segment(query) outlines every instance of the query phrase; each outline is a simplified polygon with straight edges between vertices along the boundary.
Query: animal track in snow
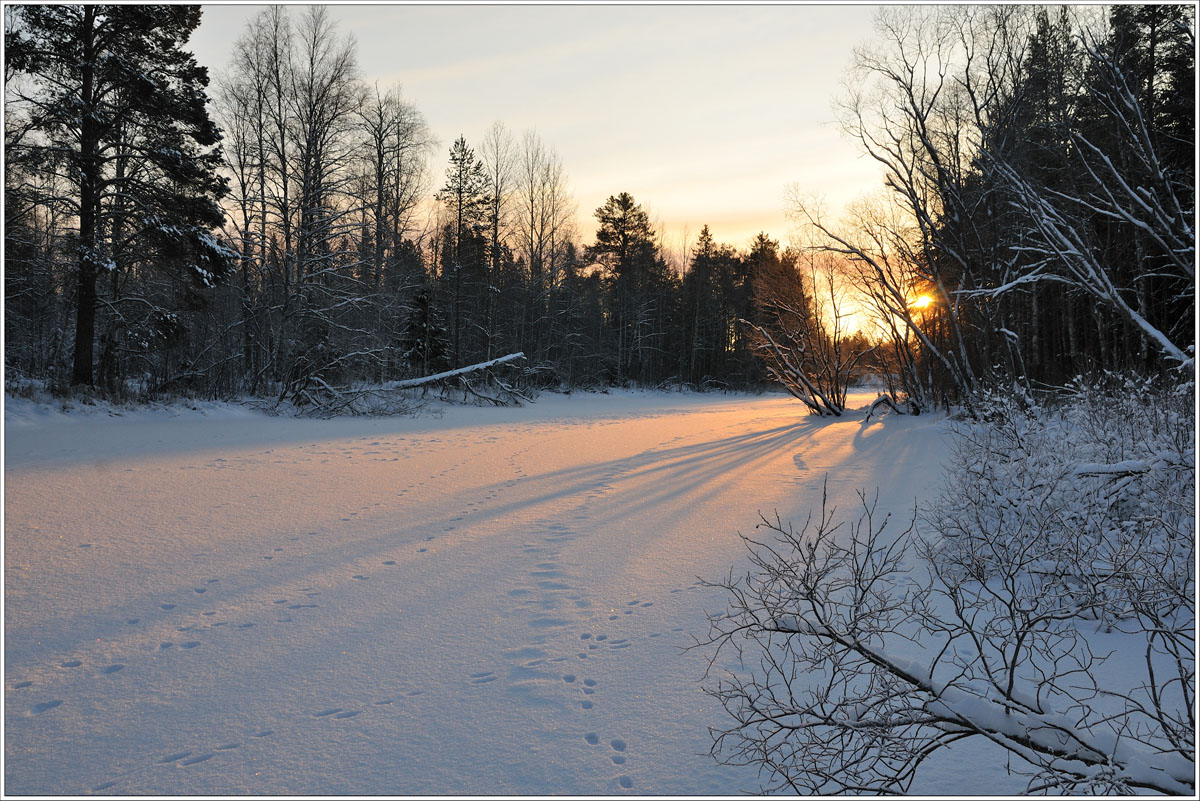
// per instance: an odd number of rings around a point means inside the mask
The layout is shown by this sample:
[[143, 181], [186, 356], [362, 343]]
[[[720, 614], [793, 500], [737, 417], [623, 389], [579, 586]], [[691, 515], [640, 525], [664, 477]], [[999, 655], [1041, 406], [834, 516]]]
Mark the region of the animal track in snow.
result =
[[596, 745], [599, 741], [599, 736], [595, 733], [587, 733], [585, 737], [586, 742], [591, 745]]
[[61, 663], [59, 667], [68, 668], [75, 668], [81, 666], [83, 663], [79, 660], [69, 660]]
[[623, 775], [618, 778], [618, 783], [622, 788], [629, 789], [633, 787], [633, 782], [631, 778], [627, 775]]
[[30, 714], [34, 715], [38, 715], [62, 705], [63, 701], [59, 699], [54, 700], [43, 702], [33, 705], [30, 710]]
[[499, 678], [494, 672], [488, 671], [470, 674], [471, 684], [480, 684], [489, 683]]
[[189, 758], [178, 763], [183, 766], [188, 766], [201, 763], [209, 760], [216, 756], [216, 752], [209, 752]]
[[124, 669], [125, 665], [123, 664], [113, 664], [100, 669], [100, 673], [107, 675], [112, 674]]

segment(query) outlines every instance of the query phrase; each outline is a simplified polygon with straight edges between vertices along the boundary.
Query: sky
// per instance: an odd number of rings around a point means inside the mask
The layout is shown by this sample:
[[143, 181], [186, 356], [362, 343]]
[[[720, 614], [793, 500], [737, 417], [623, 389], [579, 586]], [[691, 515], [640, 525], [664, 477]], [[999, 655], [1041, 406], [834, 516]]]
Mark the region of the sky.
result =
[[[579, 208], [579, 229], [586, 245], [595, 233], [594, 211], [611, 195], [628, 191], [665, 230], [668, 245], [692, 241], [706, 223], [717, 240], [744, 249], [759, 230], [786, 242], [790, 231], [785, 193], [789, 185], [824, 198], [830, 212], [878, 188], [881, 173], [840, 130], [833, 107], [855, 47], [869, 41], [875, 5], [718, 6], [676, 5], [460, 5], [330, 4], [340, 31], [356, 39], [361, 77], [384, 88], [400, 83], [404, 97], [421, 111], [439, 143], [430, 163], [435, 187], [442, 183], [449, 146], [460, 134], [474, 147], [497, 120], [517, 136], [530, 128], [559, 153]], [[227, 68], [234, 42], [263, 5], [207, 4], [191, 48], [214, 77]]]

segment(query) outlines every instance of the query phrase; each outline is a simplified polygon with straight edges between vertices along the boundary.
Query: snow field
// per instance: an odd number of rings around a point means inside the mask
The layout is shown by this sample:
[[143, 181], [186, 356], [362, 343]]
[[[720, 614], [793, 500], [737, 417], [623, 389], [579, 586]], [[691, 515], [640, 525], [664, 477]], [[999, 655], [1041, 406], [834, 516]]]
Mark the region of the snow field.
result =
[[708, 756], [708, 726], [725, 713], [699, 689], [705, 655], [681, 650], [707, 631], [706, 613], [723, 609], [724, 598], [695, 579], [722, 577], [745, 556], [737, 532], [751, 533], [759, 511], [802, 522], [828, 474], [831, 500], [849, 511], [857, 488], [881, 486], [880, 507], [901, 516], [936, 489], [944, 447], [940, 417], [818, 420], [789, 399], [618, 392], [610, 396], [550, 396], [521, 409], [448, 409], [439, 417], [315, 421], [228, 414], [37, 415], [19, 404], [7, 418], [5, 553], [5, 790], [14, 794], [257, 794], [418, 793], [727, 794], [758, 787], [754, 771], [717, 766]]

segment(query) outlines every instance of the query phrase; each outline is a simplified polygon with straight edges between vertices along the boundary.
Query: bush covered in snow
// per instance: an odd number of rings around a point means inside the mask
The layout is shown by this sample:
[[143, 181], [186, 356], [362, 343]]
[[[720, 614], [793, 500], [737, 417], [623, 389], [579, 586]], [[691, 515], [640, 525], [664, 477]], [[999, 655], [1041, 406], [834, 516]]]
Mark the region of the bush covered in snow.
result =
[[863, 494], [863, 512], [848, 524], [836, 524], [828, 508], [798, 531], [778, 520], [763, 522], [770, 538], [748, 541], [752, 571], [721, 583], [733, 595], [730, 613], [713, 621], [714, 671], [724, 648], [733, 648], [741, 659], [709, 688], [734, 720], [714, 733], [713, 755], [723, 762], [757, 764], [765, 770], [768, 790], [904, 792], [928, 757], [963, 738], [986, 738], [1007, 752], [1011, 771], [1027, 776], [1030, 792], [1124, 792], [1195, 793], [1194, 415], [1191, 385], [1165, 390], [1134, 380], [1075, 383], [1055, 402], [1020, 409], [998, 397], [980, 404], [990, 422], [959, 423], [944, 492], [897, 537]]

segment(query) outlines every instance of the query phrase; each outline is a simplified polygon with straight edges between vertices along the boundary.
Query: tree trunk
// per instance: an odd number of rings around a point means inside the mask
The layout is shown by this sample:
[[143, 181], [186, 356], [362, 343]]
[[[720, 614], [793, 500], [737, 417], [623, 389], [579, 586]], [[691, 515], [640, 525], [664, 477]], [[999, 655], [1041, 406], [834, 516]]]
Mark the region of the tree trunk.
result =
[[80, 167], [80, 200], [76, 330], [73, 357], [72, 385], [92, 385], [95, 326], [97, 268], [98, 208], [100, 188], [99, 136], [98, 123], [91, 111], [94, 99], [96, 50], [94, 24], [97, 11], [95, 6], [84, 6], [80, 36], [83, 47], [81, 96]]

